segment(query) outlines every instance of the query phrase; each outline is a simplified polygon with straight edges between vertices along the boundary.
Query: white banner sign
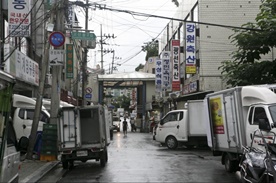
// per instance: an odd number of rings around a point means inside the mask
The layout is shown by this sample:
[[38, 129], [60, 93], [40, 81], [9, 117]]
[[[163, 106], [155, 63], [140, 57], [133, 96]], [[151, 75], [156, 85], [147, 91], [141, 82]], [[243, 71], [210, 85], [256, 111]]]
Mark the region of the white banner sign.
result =
[[196, 30], [195, 23], [186, 23], [186, 50], [186, 66], [189, 65], [195, 65], [196, 63], [196, 49], [195, 44]]
[[31, 13], [28, 12], [31, 10], [30, 5], [30, 0], [9, 0], [8, 3], [8, 14], [9, 32], [9, 36], [14, 37], [29, 37], [30, 35], [30, 31]]
[[165, 51], [163, 52], [162, 53], [162, 85], [163, 89], [168, 90], [166, 91], [170, 91], [171, 89], [171, 76], [170, 71], [171, 73], [170, 68], [170, 51]]
[[37, 63], [18, 50], [16, 50], [16, 57], [15, 55], [16, 63], [16, 77], [19, 79], [27, 82], [38, 86], [39, 84], [39, 70], [38, 63]]
[[155, 72], [156, 76], [155, 80], [155, 84], [156, 90], [155, 88], [156, 93], [162, 92], [162, 60], [156, 60]]
[[64, 61], [64, 54], [65, 54], [64, 50], [52, 49], [50, 49], [49, 52], [49, 63], [51, 66], [54, 65], [63, 65]]

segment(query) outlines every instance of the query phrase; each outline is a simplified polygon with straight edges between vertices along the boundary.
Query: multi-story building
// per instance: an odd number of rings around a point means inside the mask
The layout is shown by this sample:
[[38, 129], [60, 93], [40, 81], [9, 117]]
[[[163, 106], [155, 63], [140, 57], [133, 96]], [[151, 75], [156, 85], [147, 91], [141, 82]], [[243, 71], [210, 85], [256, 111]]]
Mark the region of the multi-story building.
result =
[[[248, 22], [255, 22], [256, 15], [259, 13], [259, 6], [261, 5], [261, 1], [226, 0], [222, 1], [214, 0], [183, 0], [178, 9], [174, 17], [167, 25], [167, 26], [161, 34], [161, 40], [159, 40], [159, 52], [161, 56], [164, 51], [172, 51], [172, 44], [173, 40], [179, 40], [180, 44], [180, 54], [179, 58], [181, 86], [180, 89], [180, 96], [178, 96], [177, 101], [184, 101], [190, 99], [196, 99], [203, 98], [205, 92], [216, 91], [224, 89], [227, 87], [222, 78], [221, 70], [219, 68], [224, 60], [231, 60], [230, 54], [237, 49], [228, 37], [234, 33], [233, 28], [238, 28]], [[191, 50], [189, 50], [192, 45], [193, 49], [193, 61], [190, 66], [191, 55]], [[194, 36], [194, 43], [191, 45], [190, 38]], [[268, 54], [266, 57], [271, 59], [274, 55]], [[183, 103], [179, 103], [179, 108], [183, 108]], [[190, 31], [191, 26], [194, 26], [194, 30]], [[166, 96], [170, 96], [168, 91]]]

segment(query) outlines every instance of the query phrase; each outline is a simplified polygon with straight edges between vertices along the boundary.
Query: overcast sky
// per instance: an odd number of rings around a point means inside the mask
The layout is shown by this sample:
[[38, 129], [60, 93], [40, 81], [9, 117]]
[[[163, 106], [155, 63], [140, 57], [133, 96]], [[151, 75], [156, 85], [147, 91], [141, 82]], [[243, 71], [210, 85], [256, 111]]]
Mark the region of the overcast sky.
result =
[[[135, 71], [135, 69], [140, 63], [145, 65], [145, 60], [146, 52], [141, 52], [141, 46], [158, 36], [168, 23], [168, 19], [151, 18], [138, 16], [133, 16], [127, 13], [123, 13], [114, 11], [97, 9], [95, 10], [89, 9], [89, 18], [88, 29], [93, 30], [97, 37], [98, 42], [100, 39], [100, 26], [102, 23], [102, 35], [114, 35], [116, 37], [104, 40], [107, 44], [103, 45], [104, 50], [114, 50], [115, 54], [115, 58], [114, 62], [119, 72], [130, 72]], [[126, 10], [168, 17], [173, 17], [177, 8], [171, 0], [101, 0], [96, 2], [96, 3], [102, 4], [109, 8], [115, 9]], [[101, 59], [100, 44], [97, 44], [96, 49], [89, 50], [88, 57], [88, 67], [95, 68], [95, 64], [101, 65]], [[103, 60], [103, 66], [108, 74], [112, 61], [113, 53], [104, 53]], [[77, 8], [77, 15], [83, 28], [85, 27], [85, 13], [83, 9]], [[96, 1], [89, 0], [90, 4]], [[113, 71], [114, 74], [117, 71]]]

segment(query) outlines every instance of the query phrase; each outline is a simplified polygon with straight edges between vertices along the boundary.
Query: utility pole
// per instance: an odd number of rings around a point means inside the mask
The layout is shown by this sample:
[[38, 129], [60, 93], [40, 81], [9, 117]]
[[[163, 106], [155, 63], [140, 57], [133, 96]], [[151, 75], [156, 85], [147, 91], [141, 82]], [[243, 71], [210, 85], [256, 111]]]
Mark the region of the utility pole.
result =
[[4, 33], [4, 28], [3, 24], [4, 20], [2, 9], [3, 9], [2, 4], [3, 3], [1, 0], [0, 5], [0, 70], [2, 70], [2, 66], [4, 71], [3, 59], [4, 61], [4, 53], [2, 58], [2, 56], [4, 44], [4, 35], [3, 31]]
[[[87, 55], [88, 51], [87, 44], [87, 40], [82, 40], [82, 44], [84, 47], [84, 51], [82, 65], [82, 93], [83, 101], [82, 105], [84, 106], [87, 105], [87, 101], [85, 96], [85, 92], [87, 79], [87, 71], [86, 73], [87, 67]], [[86, 0], [85, 13], [85, 29], [86, 31], [84, 32], [89, 32], [88, 29], [88, 0]]]
[[103, 69], [103, 44], [102, 31], [102, 23], [101, 26], [99, 27], [101, 27], [100, 31], [101, 43], [101, 69]]
[[[40, 75], [39, 86], [37, 96], [36, 104], [35, 108], [34, 115], [31, 132], [29, 139], [29, 143], [27, 151], [26, 159], [32, 159], [33, 151], [36, 139], [36, 135], [38, 127], [38, 123], [39, 123], [41, 109], [42, 105], [42, 101], [44, 92], [44, 88], [45, 80], [49, 64], [49, 51], [50, 45], [48, 39], [48, 33], [47, 33], [46, 34], [45, 45], [43, 57], [40, 66], [39, 66], [41, 71]], [[50, 19], [49, 23], [53, 23], [53, 18], [55, 14], [57, 5], [55, 0], [52, 4], [52, 8], [53, 8], [50, 15]], [[47, 31], [47, 29], [46, 28], [46, 33]]]
[[[52, 68], [52, 79], [51, 98], [51, 103], [50, 120], [50, 124], [57, 124], [58, 122], [58, 112], [60, 105], [60, 94], [61, 78], [62, 66], [60, 65], [53, 65]], [[59, 4], [57, 13], [56, 14], [56, 19], [55, 26], [56, 30], [54, 31], [60, 31], [58, 32], [64, 33], [64, 22], [65, 18], [64, 18], [65, 0], [60, 0], [60, 4]], [[60, 47], [54, 49], [63, 50], [64, 50], [64, 46], [63, 45]]]
[[113, 51], [112, 63], [111, 74], [113, 74], [114, 65], [115, 51]]

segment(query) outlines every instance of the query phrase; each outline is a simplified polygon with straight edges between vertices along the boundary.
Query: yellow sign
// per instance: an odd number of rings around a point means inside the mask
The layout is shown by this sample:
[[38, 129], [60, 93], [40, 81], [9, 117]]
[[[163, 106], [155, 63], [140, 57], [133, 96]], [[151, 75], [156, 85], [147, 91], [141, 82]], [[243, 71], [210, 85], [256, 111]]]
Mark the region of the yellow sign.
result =
[[192, 66], [186, 66], [186, 74], [196, 74], [196, 66], [194, 65]]
[[210, 99], [210, 104], [212, 117], [214, 128], [214, 133], [217, 134], [222, 134], [226, 133], [224, 131], [224, 126], [222, 110], [222, 104], [221, 99], [219, 96], [218, 98], [214, 98]]

